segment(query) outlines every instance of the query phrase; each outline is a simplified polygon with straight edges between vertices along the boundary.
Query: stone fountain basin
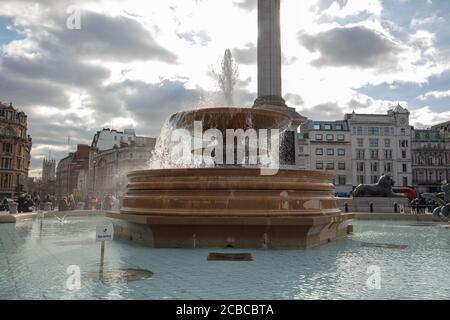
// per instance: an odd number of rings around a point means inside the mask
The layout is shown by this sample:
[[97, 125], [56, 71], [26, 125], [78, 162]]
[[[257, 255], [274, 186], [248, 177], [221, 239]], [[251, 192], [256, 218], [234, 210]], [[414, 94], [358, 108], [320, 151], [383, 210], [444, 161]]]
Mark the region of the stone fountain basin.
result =
[[310, 248], [343, 237], [347, 234], [345, 223], [353, 215], [340, 213], [334, 194], [334, 187], [331, 181], [332, 175], [319, 171], [281, 169], [276, 176], [262, 176], [257, 168], [222, 167], [214, 168], [172, 169], [137, 171], [129, 174], [128, 190], [120, 213], [108, 213], [107, 216], [114, 219], [115, 236], [120, 239], [133, 241], [150, 247], [167, 248], [233, 247], [238, 248]]
[[128, 191], [124, 199], [121, 213], [128, 214], [152, 216], [221, 216], [225, 217], [238, 216], [264, 217], [287, 216], [302, 216], [333, 215], [340, 212], [337, 205], [337, 201], [333, 194], [334, 187], [331, 182], [332, 175], [319, 171], [312, 171], [283, 169], [275, 176], [262, 176], [259, 169], [253, 168], [234, 168], [224, 167], [216, 168], [170, 169], [139, 171], [133, 172], [128, 175], [129, 180]]
[[201, 121], [205, 130], [213, 128], [219, 130], [224, 133], [229, 129], [241, 129], [245, 130], [250, 129], [274, 129], [287, 130], [293, 120], [286, 114], [281, 112], [261, 109], [243, 108], [215, 107], [217, 108], [205, 108], [175, 113], [170, 117], [169, 122], [174, 129], [182, 128], [193, 132], [195, 121]]

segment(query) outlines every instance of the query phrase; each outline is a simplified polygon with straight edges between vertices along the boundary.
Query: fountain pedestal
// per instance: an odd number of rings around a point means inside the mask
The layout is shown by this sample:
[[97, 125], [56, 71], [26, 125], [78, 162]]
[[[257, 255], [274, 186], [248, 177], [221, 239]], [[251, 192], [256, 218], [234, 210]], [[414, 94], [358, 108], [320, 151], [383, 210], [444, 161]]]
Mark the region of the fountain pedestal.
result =
[[353, 216], [346, 214], [342, 214], [337, 207], [337, 202], [333, 195], [334, 186], [330, 182], [332, 176], [323, 172], [294, 170], [282, 170], [275, 176], [261, 176], [259, 169], [239, 168], [213, 168], [211, 169], [175, 169], [142, 171], [134, 172], [129, 175], [130, 183], [121, 212], [108, 214], [114, 221], [116, 237], [134, 241], [151, 247], [178, 248], [220, 247], [249, 248], [309, 248], [335, 240], [346, 235], [345, 221]]

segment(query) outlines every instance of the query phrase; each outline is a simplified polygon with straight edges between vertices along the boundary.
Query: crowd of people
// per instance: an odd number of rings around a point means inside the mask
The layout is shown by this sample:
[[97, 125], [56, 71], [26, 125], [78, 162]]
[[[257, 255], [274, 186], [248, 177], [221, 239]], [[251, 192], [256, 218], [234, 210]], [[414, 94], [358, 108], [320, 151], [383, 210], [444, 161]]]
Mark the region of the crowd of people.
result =
[[411, 201], [410, 205], [413, 210], [413, 212], [417, 214], [421, 214], [430, 213], [434, 211], [438, 205], [436, 202], [430, 199], [427, 199], [419, 195], [419, 197]]
[[47, 195], [42, 199], [36, 192], [32, 194], [23, 193], [14, 199], [6, 198], [0, 198], [0, 212], [21, 213], [26, 213], [40, 210], [51, 211], [56, 210], [63, 211], [84, 210], [112, 210], [116, 211], [119, 210], [121, 202], [120, 197], [112, 194], [107, 194], [101, 197], [91, 196], [87, 196], [84, 202], [77, 201], [76, 197], [72, 194], [62, 197], [58, 200], [54, 195]]
[[43, 210], [47, 207], [53, 210], [55, 206], [56, 200], [54, 196], [50, 195], [46, 195], [42, 201], [37, 191], [32, 194], [24, 193], [20, 194], [17, 198], [13, 199], [9, 199], [5, 197], [0, 200], [0, 211], [10, 211], [14, 208], [18, 213], [23, 213], [32, 212], [36, 210]]

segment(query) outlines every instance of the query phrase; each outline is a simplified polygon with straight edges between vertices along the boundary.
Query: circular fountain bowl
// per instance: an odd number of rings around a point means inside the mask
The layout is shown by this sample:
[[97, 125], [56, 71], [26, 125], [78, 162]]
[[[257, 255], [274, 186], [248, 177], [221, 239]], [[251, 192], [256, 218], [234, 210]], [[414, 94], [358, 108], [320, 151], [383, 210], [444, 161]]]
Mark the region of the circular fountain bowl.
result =
[[151, 247], [166, 248], [232, 247], [237, 248], [307, 248], [330, 242], [347, 234], [345, 222], [353, 216], [340, 212], [333, 194], [334, 188], [331, 182], [332, 176], [324, 172], [281, 169], [276, 176], [262, 176], [259, 169], [247, 168], [227, 167], [223, 168], [210, 168], [173, 169], [138, 171], [129, 174], [128, 190], [120, 213], [108, 213], [109, 217], [114, 219], [115, 237], [140, 243]]
[[289, 170], [283, 169], [273, 176], [262, 176], [260, 170], [255, 168], [220, 168], [169, 169], [140, 171], [133, 172], [128, 175], [129, 181], [128, 190], [123, 202], [121, 213], [127, 214], [151, 216], [179, 217], [247, 217], [314, 216], [333, 215], [340, 212], [334, 195], [334, 187], [331, 181], [333, 175], [319, 171]]
[[217, 129], [224, 133], [228, 129], [242, 129], [246, 130], [251, 128], [256, 129], [287, 129], [292, 121], [289, 115], [284, 113], [270, 110], [246, 108], [221, 108], [206, 108], [181, 112], [173, 114], [169, 119], [170, 126], [175, 129], [181, 128], [193, 131], [195, 121], [201, 121], [204, 130], [212, 128]]

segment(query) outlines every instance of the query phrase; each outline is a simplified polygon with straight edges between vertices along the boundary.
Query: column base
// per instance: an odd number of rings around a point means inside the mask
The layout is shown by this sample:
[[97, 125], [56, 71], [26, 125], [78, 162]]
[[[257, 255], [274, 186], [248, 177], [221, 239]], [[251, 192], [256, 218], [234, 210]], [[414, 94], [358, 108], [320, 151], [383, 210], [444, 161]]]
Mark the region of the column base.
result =
[[256, 99], [253, 107], [255, 108], [263, 106], [268, 106], [287, 107], [287, 105], [284, 99], [280, 96], [261, 96]]

